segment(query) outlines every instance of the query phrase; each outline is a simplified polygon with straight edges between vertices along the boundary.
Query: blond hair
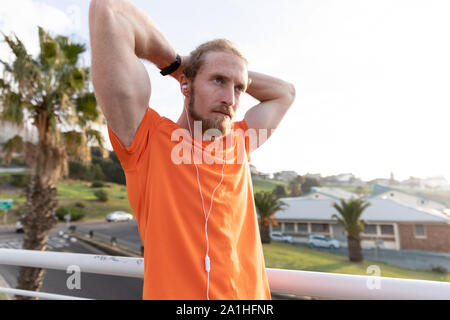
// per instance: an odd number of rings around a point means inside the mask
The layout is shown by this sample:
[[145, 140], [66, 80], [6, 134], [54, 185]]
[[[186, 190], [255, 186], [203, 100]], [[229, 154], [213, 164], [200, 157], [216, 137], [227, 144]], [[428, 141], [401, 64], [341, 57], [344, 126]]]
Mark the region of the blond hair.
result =
[[232, 42], [226, 39], [214, 39], [216, 40], [209, 41], [198, 46], [195, 50], [191, 52], [189, 57], [185, 63], [183, 72], [186, 77], [190, 80], [194, 80], [199, 71], [204, 64], [205, 60], [204, 58], [207, 53], [212, 51], [227, 52], [231, 53], [236, 55], [242, 59], [246, 65], [248, 65], [248, 61]]

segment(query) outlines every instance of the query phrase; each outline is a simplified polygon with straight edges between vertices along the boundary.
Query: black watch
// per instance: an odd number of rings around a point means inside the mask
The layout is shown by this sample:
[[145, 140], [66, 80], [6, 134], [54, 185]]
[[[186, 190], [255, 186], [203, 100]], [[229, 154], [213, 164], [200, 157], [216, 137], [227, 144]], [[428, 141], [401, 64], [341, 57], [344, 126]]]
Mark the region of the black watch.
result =
[[177, 54], [176, 59], [172, 64], [165, 68], [164, 68], [160, 71], [161, 75], [165, 76], [171, 74], [177, 70], [181, 64], [181, 58], [179, 54]]

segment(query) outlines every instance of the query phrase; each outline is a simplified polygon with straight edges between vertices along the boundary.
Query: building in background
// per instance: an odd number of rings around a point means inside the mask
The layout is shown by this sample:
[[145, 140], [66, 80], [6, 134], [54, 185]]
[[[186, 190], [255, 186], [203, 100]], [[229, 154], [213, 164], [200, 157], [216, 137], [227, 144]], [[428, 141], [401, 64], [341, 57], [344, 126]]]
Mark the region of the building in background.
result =
[[[377, 247], [398, 250], [402, 249], [450, 252], [450, 218], [444, 215], [438, 215], [405, 205], [390, 199], [373, 198], [368, 200], [371, 204], [363, 213], [361, 218], [365, 223], [364, 231], [361, 235], [361, 244], [363, 248], [372, 248]], [[301, 197], [281, 199], [288, 205], [286, 209], [278, 212], [274, 215], [278, 223], [278, 227], [272, 227], [272, 231], [279, 231], [292, 236], [296, 242], [306, 242], [309, 234], [321, 234], [330, 236], [337, 239], [346, 247], [346, 233], [342, 225], [332, 218], [333, 214], [339, 214], [332, 204], [337, 201], [330, 199], [314, 199]]]
[[433, 199], [422, 194], [403, 190], [390, 186], [375, 184], [373, 187], [372, 192], [369, 196], [365, 197], [367, 199], [372, 198], [385, 199], [389, 199], [397, 202], [401, 204], [419, 209], [434, 209], [442, 212], [443, 213], [449, 208], [449, 204], [447, 202]]
[[302, 197], [306, 198], [319, 199], [329, 199], [338, 200], [342, 198], [346, 200], [359, 198], [359, 196], [355, 193], [347, 191], [341, 188], [325, 187], [311, 187], [311, 191], [308, 193], [302, 196]]
[[298, 176], [297, 172], [293, 171], [279, 171], [281, 172], [276, 172], [272, 175], [275, 180], [279, 180], [287, 182], [291, 181], [293, 179]]

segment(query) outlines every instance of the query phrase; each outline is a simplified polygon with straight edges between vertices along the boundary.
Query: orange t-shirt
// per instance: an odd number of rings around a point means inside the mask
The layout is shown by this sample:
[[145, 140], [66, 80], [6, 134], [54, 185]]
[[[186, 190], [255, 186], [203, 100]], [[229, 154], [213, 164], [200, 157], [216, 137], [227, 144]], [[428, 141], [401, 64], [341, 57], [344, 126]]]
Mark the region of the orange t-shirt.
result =
[[[125, 172], [129, 202], [137, 220], [140, 236], [145, 248], [144, 253], [145, 265], [143, 299], [206, 299], [208, 289], [209, 299], [271, 299], [254, 202], [252, 182], [248, 162], [250, 158], [248, 137], [235, 134], [247, 130], [246, 121], [234, 122], [232, 132], [227, 137], [234, 137], [226, 144], [223, 137], [213, 142], [217, 143], [223, 139], [222, 152], [214, 152], [210, 141], [197, 141], [188, 134], [174, 140], [173, 132], [187, 131], [171, 120], [160, 116], [154, 109], [148, 108], [130, 147], [124, 148], [116, 136], [108, 126], [110, 140]], [[195, 167], [192, 161], [196, 161], [206, 215], [210, 210], [211, 198], [214, 190], [221, 180], [223, 166], [223, 180], [214, 195], [214, 199], [207, 225], [209, 245], [210, 268], [208, 288], [208, 275], [205, 269], [205, 258], [207, 247], [205, 228], [205, 220]], [[240, 145], [244, 150], [240, 161], [236, 161]], [[224, 167], [218, 159], [221, 154], [220, 159], [226, 159]], [[204, 151], [204, 159], [197, 155]], [[182, 149], [189, 146], [193, 147], [192, 154], [190, 149]], [[205, 152], [209, 145], [209, 153]]]

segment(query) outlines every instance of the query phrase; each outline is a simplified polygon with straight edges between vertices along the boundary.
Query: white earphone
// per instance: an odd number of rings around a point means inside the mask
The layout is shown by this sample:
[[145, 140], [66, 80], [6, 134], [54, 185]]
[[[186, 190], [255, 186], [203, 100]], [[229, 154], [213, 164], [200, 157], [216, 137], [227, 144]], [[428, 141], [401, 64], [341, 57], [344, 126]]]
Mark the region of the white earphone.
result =
[[[209, 274], [211, 267], [210, 259], [208, 254], [209, 252], [209, 241], [207, 231], [207, 224], [212, 207], [215, 193], [217, 189], [221, 184], [223, 180], [224, 176], [224, 171], [225, 159], [223, 163], [221, 175], [221, 179], [220, 181], [213, 191], [211, 198], [210, 208], [208, 214], [206, 214], [201, 186], [199, 178], [199, 173], [198, 168], [194, 160], [193, 162], [197, 173], [197, 180], [200, 194], [202, 202], [202, 207], [205, 219], [205, 226], [206, 246], [207, 244], [205, 259], [205, 264], [204, 266], [207, 273], [207, 290], [206, 292], [207, 300], [209, 300]], [[189, 119], [188, 113], [184, 104], [187, 121], [189, 126], [189, 130], [192, 138], [193, 136], [190, 124]], [[182, 89], [185, 90], [187, 87], [186, 83], [185, 85], [182, 85]], [[191, 150], [192, 156], [194, 159], [193, 148]]]

